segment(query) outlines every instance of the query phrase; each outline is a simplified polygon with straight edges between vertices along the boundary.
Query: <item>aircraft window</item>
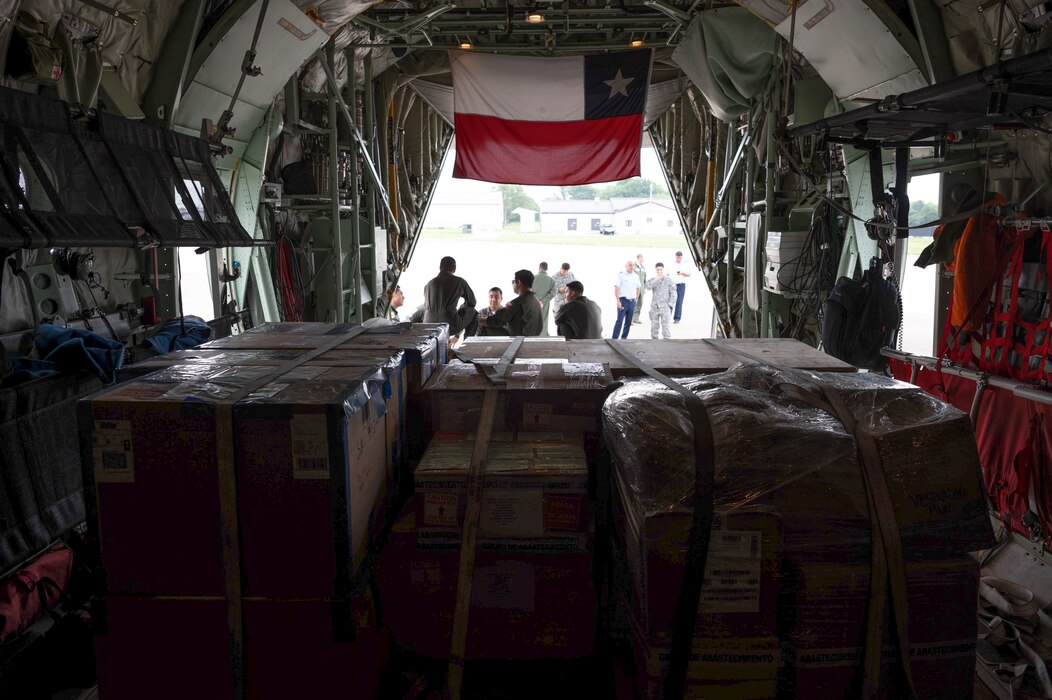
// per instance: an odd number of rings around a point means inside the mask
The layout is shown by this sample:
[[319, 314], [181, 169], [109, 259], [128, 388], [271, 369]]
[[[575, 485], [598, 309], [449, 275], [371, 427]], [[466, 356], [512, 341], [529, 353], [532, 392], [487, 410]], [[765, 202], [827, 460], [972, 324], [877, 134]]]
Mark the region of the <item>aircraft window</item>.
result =
[[[16, 196], [13, 209], [21, 210], [26, 207], [22, 202], [23, 199], [28, 199], [29, 195], [27, 181], [24, 169], [20, 166], [17, 173], [17, 186], [22, 196]], [[4, 208], [11, 208], [11, 204], [7, 201], [7, 198], [3, 198], [0, 202], [0, 206]]]
[[[200, 219], [202, 214], [205, 210], [205, 206], [202, 198], [203, 187], [203, 183], [190, 179], [182, 179], [183, 189], [174, 186], [173, 196], [176, 200], [179, 212], [183, 221], [195, 221]], [[190, 206], [183, 200], [181, 192], [186, 192], [190, 202]], [[193, 212], [190, 211], [192, 206]]]

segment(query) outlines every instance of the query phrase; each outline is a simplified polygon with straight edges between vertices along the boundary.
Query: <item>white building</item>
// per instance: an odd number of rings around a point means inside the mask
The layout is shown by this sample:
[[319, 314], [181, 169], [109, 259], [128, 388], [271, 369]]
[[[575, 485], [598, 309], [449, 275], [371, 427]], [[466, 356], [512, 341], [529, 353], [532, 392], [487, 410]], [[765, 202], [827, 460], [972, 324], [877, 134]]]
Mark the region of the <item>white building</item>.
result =
[[524, 233], [529, 232], [535, 232], [539, 230], [537, 216], [538, 218], [538, 211], [520, 207], [513, 210], [511, 214], [519, 216], [520, 228], [520, 232]]
[[604, 225], [613, 225], [616, 234], [651, 235], [682, 235], [682, 230], [671, 199], [614, 198], [609, 200], [543, 200], [540, 204], [541, 231], [545, 233], [598, 233]]
[[443, 192], [440, 188], [433, 200], [424, 223], [424, 228], [439, 229], [461, 229], [466, 226], [470, 226], [473, 232], [486, 231], [499, 231], [504, 227], [503, 194], [487, 183], [477, 183], [483, 186], [470, 192], [460, 188]]

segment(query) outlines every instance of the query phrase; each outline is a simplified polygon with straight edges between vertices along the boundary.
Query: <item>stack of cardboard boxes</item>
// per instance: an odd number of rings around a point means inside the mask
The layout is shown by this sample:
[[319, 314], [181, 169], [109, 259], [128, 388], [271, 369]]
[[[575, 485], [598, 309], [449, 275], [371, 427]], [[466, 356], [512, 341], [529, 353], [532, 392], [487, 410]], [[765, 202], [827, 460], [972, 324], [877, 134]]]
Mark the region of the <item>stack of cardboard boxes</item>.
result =
[[[593, 522], [589, 499], [589, 462], [594, 460], [600, 413], [610, 376], [604, 366], [533, 362], [510, 365], [501, 388], [487, 451], [477, 553], [473, 579], [467, 659], [577, 658], [591, 654], [595, 627], [595, 598], [592, 577]], [[445, 657], [450, 649], [467, 490], [466, 483], [481, 415], [483, 395], [493, 384], [475, 365], [453, 362], [441, 368], [425, 389], [431, 408], [431, 440], [414, 474], [415, 494], [397, 523], [381, 562], [380, 572], [386, 619], [396, 640], [412, 651], [430, 656]]]
[[[873, 528], [855, 439], [825, 407], [817, 382], [832, 387], [876, 446], [891, 498], [905, 561], [906, 598], [909, 665], [917, 695], [926, 698], [970, 697], [974, 675], [975, 633], [972, 614], [977, 596], [979, 566], [965, 553], [991, 545], [978, 459], [968, 417], [911, 386], [868, 375], [823, 375], [751, 365], [686, 382], [706, 402], [715, 444], [715, 521], [688, 679], [688, 696], [742, 698], [773, 696], [812, 698], [859, 697], [868, 610], [874, 603], [870, 566]], [[653, 653], [666, 648], [673, 606], [681, 586], [694, 489], [693, 430], [680, 398], [653, 382], [628, 385], [613, 394], [604, 409], [610, 453], [615, 456], [616, 534], [627, 582], [627, 617], [631, 619], [634, 681], [645, 697], [655, 696], [665, 676]], [[889, 620], [879, 683], [882, 698], [905, 696]], [[706, 663], [721, 660], [725, 670], [710, 675]]]
[[397, 497], [406, 450], [404, 404], [445, 356], [446, 328], [397, 326], [373, 331], [320, 324], [278, 324], [247, 333], [159, 362], [169, 366], [86, 399], [80, 406], [87, 483], [104, 579], [106, 633], [97, 639], [100, 688], [105, 698], [233, 697], [240, 686], [253, 698], [311, 696], [373, 697], [376, 692], [383, 651], [375, 599], [360, 590], [360, 572], [377, 554], [375, 542]]

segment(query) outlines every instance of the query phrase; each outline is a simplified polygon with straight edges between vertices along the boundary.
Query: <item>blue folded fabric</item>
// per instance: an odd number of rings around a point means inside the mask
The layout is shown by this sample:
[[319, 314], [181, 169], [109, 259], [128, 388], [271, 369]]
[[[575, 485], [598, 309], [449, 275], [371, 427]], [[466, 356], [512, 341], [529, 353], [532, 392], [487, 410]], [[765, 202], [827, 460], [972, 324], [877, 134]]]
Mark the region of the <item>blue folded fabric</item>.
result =
[[208, 341], [211, 336], [211, 328], [201, 319], [195, 316], [186, 316], [182, 321], [175, 319], [166, 322], [148, 338], [144, 342], [159, 354], [196, 347]]
[[5, 386], [12, 386], [57, 373], [61, 370], [56, 363], [27, 357], [12, 357], [10, 360], [12, 373], [4, 382]]
[[116, 371], [123, 365], [125, 349], [123, 343], [103, 337], [90, 331], [73, 328], [63, 328], [47, 324], [41, 324], [38, 329], [35, 341], [37, 351], [43, 360], [55, 364], [60, 372], [89, 371], [94, 373], [107, 383], [115, 382]]

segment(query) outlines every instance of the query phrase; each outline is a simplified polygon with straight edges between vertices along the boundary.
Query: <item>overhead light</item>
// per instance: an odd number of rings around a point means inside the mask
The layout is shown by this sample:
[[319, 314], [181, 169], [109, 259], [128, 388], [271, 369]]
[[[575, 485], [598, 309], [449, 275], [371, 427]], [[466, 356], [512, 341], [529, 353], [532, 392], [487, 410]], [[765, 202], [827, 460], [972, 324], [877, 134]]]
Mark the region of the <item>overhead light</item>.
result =
[[532, 24], [539, 24], [544, 22], [544, 16], [537, 12], [533, 12], [526, 15], [526, 22]]
[[640, 47], [644, 45], [644, 41], [642, 40], [632, 40], [629, 45], [631, 47]]
[[464, 40], [459, 42], [459, 49], [469, 50], [473, 48], [473, 46], [470, 40]]

